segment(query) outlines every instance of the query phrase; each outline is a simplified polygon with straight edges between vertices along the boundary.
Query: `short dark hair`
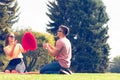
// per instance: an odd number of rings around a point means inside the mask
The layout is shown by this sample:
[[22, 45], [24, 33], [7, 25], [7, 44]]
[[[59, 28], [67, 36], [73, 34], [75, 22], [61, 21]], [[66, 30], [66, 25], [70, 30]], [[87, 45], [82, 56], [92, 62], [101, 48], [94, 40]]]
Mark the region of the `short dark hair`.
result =
[[60, 25], [59, 28], [61, 28], [63, 30], [63, 34], [65, 34], [67, 36], [69, 33], [69, 28], [68, 27], [64, 25]]

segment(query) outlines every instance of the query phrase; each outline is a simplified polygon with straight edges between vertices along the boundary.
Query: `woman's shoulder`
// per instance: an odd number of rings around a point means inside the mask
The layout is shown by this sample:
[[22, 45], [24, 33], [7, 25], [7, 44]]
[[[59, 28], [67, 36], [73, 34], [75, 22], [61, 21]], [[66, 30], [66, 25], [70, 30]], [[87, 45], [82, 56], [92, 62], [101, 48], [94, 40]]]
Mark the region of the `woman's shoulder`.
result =
[[22, 45], [19, 43], [17, 43], [17, 45]]
[[6, 46], [2, 49], [8, 49], [9, 47], [10, 46]]

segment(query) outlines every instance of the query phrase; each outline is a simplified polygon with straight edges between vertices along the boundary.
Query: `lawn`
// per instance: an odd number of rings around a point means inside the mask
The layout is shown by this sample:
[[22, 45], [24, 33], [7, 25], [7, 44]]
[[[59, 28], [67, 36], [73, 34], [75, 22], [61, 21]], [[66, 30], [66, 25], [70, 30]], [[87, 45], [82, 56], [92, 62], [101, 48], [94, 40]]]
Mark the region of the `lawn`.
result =
[[114, 73], [75, 73], [71, 75], [62, 75], [58, 74], [60, 75], [56, 74], [8, 74], [0, 73], [0, 80], [120, 80], [120, 74]]

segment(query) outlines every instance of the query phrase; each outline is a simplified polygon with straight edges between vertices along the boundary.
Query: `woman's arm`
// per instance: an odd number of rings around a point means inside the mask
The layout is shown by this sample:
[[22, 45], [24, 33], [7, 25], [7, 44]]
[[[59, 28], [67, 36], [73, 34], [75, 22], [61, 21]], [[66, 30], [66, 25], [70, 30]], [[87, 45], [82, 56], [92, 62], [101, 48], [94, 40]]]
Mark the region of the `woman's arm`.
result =
[[20, 50], [22, 53], [26, 53], [26, 49], [25, 51], [21, 44], [19, 44]]

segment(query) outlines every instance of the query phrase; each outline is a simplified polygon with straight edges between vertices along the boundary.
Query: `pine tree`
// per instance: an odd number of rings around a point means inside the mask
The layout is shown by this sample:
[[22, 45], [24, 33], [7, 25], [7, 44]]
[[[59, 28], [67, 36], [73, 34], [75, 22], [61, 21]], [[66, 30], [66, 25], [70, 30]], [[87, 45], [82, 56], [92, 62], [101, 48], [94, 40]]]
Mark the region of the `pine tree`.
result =
[[11, 29], [13, 24], [17, 22], [19, 20], [19, 16], [18, 18], [19, 14], [18, 12], [19, 8], [16, 0], [0, 0], [0, 53], [3, 53], [3, 41], [5, 38], [5, 34], [10, 31], [12, 31], [12, 29]]
[[109, 58], [108, 59], [109, 54], [109, 50], [110, 50], [108, 42], [107, 44], [107, 40], [109, 37], [108, 32], [107, 34], [108, 28], [107, 23], [109, 19], [107, 14], [106, 12], [106, 8], [103, 3], [102, 0], [57, 0], [53, 2], [49, 2], [48, 7], [49, 13], [47, 13], [47, 14], [51, 20], [48, 25], [49, 27], [46, 29], [49, 31], [55, 34], [56, 34], [56, 31], [61, 24], [68, 26], [70, 29], [70, 33], [68, 37], [70, 40], [72, 44], [72, 56], [73, 54], [72, 61], [72, 69], [76, 72], [105, 72], [107, 69]]

